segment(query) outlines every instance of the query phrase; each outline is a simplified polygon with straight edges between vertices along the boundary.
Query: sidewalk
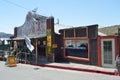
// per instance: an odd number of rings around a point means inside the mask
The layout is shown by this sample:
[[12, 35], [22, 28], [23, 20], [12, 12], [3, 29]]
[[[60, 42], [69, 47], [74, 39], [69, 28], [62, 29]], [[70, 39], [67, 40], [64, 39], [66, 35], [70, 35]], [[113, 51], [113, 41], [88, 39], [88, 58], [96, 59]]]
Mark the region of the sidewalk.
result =
[[116, 68], [105, 68], [96, 66], [88, 65], [81, 64], [71, 63], [55, 63], [41, 64], [34, 64], [33, 62], [33, 65], [41, 66], [42, 67], [46, 67], [55, 68], [62, 69], [71, 70], [82, 71], [89, 72], [98, 73], [110, 75], [116, 75], [117, 76], [118, 75], [117, 70]]
[[89, 72], [98, 73], [110, 75], [114, 75], [118, 76], [118, 73], [116, 68], [107, 68], [101, 67], [90, 65], [81, 64], [73, 63], [69, 62], [71, 63], [40, 63], [36, 64], [35, 62], [30, 63], [28, 62], [24, 62], [22, 63], [30, 64], [43, 67], [48, 67], [53, 68], [64, 69], [69, 70], [82, 71]]
[[15, 80], [120, 80], [120, 76], [108, 75], [101, 74], [97, 73], [94, 73], [94, 74], [90, 72], [79, 71], [75, 71], [69, 70], [59, 69], [47, 67], [35, 66], [36, 65], [24, 64], [18, 63], [16, 67], [8, 67], [7, 64], [6, 66], [4, 61], [0, 61], [0, 80], [10, 80], [8, 79]]

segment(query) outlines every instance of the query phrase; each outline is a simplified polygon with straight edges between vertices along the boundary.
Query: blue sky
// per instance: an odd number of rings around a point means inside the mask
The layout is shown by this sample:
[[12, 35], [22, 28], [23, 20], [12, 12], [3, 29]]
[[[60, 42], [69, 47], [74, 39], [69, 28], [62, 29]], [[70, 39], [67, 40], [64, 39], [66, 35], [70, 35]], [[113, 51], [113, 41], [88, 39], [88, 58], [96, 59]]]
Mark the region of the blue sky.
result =
[[37, 13], [41, 15], [48, 16], [53, 16], [55, 20], [56, 23], [58, 18], [60, 22], [58, 23], [70, 26], [83, 26], [87, 25], [98, 24], [100, 29], [100, 27], [103, 27], [113, 25], [119, 25], [120, 23], [120, 8], [119, 3], [120, 5], [120, 0], [0, 0], [0, 32], [11, 33], [13, 34], [14, 32], [14, 27], [21, 26], [23, 23], [24, 25], [26, 15], [28, 12], [29, 11], [35, 9], [33, 8], [38, 8], [38, 9]]

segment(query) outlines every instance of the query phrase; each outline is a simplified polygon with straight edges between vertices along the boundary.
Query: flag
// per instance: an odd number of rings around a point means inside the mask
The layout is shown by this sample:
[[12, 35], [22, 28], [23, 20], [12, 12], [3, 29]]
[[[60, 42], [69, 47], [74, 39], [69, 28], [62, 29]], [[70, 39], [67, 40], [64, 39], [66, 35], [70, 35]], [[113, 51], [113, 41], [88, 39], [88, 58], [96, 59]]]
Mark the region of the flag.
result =
[[26, 36], [25, 37], [25, 42], [28, 48], [31, 52], [34, 50], [34, 46], [31, 44], [31, 40]]

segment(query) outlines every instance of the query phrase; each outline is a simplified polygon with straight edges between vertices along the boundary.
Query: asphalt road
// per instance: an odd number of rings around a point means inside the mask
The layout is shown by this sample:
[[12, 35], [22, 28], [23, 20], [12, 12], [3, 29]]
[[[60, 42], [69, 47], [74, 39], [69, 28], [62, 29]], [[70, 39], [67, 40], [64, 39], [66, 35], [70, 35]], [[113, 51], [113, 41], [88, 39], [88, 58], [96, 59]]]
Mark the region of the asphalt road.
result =
[[86, 72], [76, 71], [66, 70], [58, 69], [43, 67], [33, 66], [29, 65], [19, 64], [15, 67], [9, 67], [5, 66], [5, 63], [0, 61], [0, 80], [120, 80], [120, 76], [107, 75], [103, 74], [93, 73]]

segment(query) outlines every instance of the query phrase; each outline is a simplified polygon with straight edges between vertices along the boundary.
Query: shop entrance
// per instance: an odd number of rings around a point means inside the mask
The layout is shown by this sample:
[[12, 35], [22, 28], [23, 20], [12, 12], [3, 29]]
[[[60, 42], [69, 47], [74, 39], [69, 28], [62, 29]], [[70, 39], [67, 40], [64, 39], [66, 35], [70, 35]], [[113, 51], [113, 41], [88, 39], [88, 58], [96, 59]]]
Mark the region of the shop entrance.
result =
[[114, 39], [102, 39], [101, 43], [103, 44], [101, 44], [102, 46], [101, 50], [102, 48], [102, 66], [105, 67], [114, 67], [115, 65], [114, 66], [115, 62], [115, 46], [114, 41], [115, 43]]
[[48, 63], [46, 51], [46, 37], [42, 38], [41, 38], [37, 40], [37, 63], [44, 63], [42, 64], [47, 63]]
[[44, 40], [38, 40], [38, 46], [37, 44], [38, 49], [37, 47], [38, 54], [38, 57], [46, 57], [46, 41]]

